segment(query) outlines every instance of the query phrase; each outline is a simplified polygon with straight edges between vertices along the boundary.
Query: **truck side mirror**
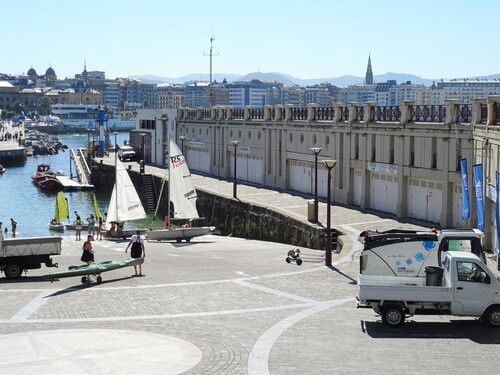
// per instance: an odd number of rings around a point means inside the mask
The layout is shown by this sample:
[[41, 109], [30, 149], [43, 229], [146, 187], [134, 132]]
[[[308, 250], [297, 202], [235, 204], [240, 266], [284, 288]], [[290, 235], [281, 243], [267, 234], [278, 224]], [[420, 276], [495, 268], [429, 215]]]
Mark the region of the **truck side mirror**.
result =
[[484, 279], [484, 283], [487, 284], [491, 284], [491, 279], [489, 275], [486, 275]]

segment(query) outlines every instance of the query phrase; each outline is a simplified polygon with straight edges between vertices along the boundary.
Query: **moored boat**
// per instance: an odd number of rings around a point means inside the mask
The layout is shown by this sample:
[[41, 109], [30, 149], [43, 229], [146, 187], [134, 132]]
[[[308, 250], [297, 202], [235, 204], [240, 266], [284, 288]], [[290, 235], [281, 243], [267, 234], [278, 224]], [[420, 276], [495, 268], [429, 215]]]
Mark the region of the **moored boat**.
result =
[[38, 186], [43, 189], [50, 190], [54, 190], [59, 191], [64, 189], [64, 186], [62, 182], [55, 176], [46, 176], [46, 177], [40, 180], [38, 180]]
[[59, 191], [57, 195], [56, 199], [54, 219], [50, 222], [49, 227], [50, 230], [64, 230], [64, 225], [60, 220], [69, 218], [69, 213], [68, 202], [63, 192]]
[[47, 177], [52, 176], [50, 177], [55, 177], [55, 173], [51, 170], [50, 164], [45, 163], [42, 163], [38, 164], [36, 172], [32, 176], [32, 180], [38, 185], [40, 181], [44, 180]]
[[6, 169], [1, 165], [0, 166], [0, 175], [4, 173]]

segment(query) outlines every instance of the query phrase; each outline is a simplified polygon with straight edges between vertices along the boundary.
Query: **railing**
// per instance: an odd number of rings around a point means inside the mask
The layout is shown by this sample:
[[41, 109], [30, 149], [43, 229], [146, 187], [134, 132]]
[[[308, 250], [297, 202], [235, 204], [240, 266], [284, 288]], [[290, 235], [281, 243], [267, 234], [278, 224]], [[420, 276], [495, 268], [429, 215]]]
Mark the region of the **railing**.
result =
[[446, 116], [446, 110], [444, 106], [440, 105], [419, 105], [415, 106], [410, 106], [410, 122], [445, 122]]
[[341, 103], [335, 105], [331, 107], [320, 107], [315, 104], [308, 104], [307, 108], [301, 107], [296, 108], [292, 105], [267, 105], [263, 108], [254, 108], [250, 106], [235, 109], [229, 106], [215, 106], [209, 109], [199, 108], [195, 109], [183, 108], [178, 116], [179, 120], [201, 120], [222, 121], [237, 120], [248, 121], [257, 120], [281, 122], [294, 121], [306, 121], [310, 123], [315, 121], [344, 123], [367, 122], [431, 123], [458, 124], [484, 124], [488, 126], [500, 125], [500, 97], [493, 96], [486, 98], [475, 99], [472, 104], [461, 104], [456, 100], [451, 99], [446, 101], [444, 105], [415, 105], [410, 101], [402, 102], [400, 106], [379, 106], [374, 103], [366, 103], [362, 105], [351, 103], [347, 106]]
[[385, 122], [401, 122], [401, 109], [397, 106], [376, 106], [373, 115], [372, 121]]

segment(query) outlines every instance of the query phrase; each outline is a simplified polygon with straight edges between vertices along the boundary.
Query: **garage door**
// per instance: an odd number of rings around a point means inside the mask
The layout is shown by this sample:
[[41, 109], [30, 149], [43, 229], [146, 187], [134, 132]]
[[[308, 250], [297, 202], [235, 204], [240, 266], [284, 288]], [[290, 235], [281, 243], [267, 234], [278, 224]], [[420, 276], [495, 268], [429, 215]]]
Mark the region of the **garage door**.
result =
[[289, 177], [290, 175], [289, 188], [292, 190], [308, 194], [313, 194], [314, 192], [313, 184], [314, 174], [314, 167], [309, 163], [304, 162], [295, 160], [289, 160]]
[[206, 150], [199, 148], [190, 148], [185, 153], [185, 157], [188, 164], [189, 169], [193, 171], [197, 171], [207, 173], [211, 173], [210, 166], [210, 162], [211, 158], [210, 153]]
[[363, 171], [361, 170], [355, 170], [354, 173], [354, 187], [353, 204], [359, 206], [361, 205], [361, 201], [363, 189], [362, 184], [362, 175]]
[[441, 219], [442, 205], [442, 184], [441, 182], [410, 178], [408, 180], [408, 198], [407, 196], [408, 216], [410, 217], [435, 223], [440, 223]]
[[398, 194], [398, 177], [393, 175], [377, 173], [372, 172], [370, 178], [371, 183], [370, 186], [370, 207], [377, 210], [394, 214], [397, 214]]

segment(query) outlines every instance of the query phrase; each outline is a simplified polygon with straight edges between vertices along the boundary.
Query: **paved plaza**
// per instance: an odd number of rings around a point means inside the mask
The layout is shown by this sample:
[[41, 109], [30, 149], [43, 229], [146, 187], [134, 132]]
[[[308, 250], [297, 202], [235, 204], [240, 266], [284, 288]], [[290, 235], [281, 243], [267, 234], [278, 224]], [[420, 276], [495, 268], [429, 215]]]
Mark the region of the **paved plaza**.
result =
[[[146, 258], [143, 267], [144, 277], [133, 277], [133, 268], [124, 268], [102, 274], [103, 284], [81, 284], [79, 277], [62, 279], [51, 283], [41, 276], [79, 263], [82, 241], [76, 241], [70, 232], [65, 234], [62, 255], [55, 257], [60, 269], [31, 270], [19, 280], [11, 281], [0, 277], [0, 374], [250, 374], [254, 375], [275, 374], [497, 374], [500, 358], [500, 331], [482, 326], [475, 319], [440, 316], [419, 316], [412, 318], [400, 329], [387, 329], [372, 310], [355, 308], [360, 245], [355, 239], [363, 229], [423, 228], [414, 223], [401, 223], [392, 219], [343, 207], [334, 207], [334, 226], [344, 234], [345, 246], [340, 254], [334, 254], [332, 268], [325, 267], [323, 251], [301, 248], [302, 265], [285, 262], [287, 252], [294, 247], [289, 245], [213, 235], [196, 238], [189, 242], [146, 242]], [[307, 200], [297, 196], [241, 186], [239, 193], [242, 200], [258, 200], [263, 204], [281, 205], [291, 215], [305, 215]], [[93, 243], [97, 261], [126, 259], [125, 249], [128, 241], [101, 240]], [[197, 186], [231, 194], [231, 184], [197, 176]], [[320, 221], [324, 219], [325, 209], [323, 202], [320, 206]]]

